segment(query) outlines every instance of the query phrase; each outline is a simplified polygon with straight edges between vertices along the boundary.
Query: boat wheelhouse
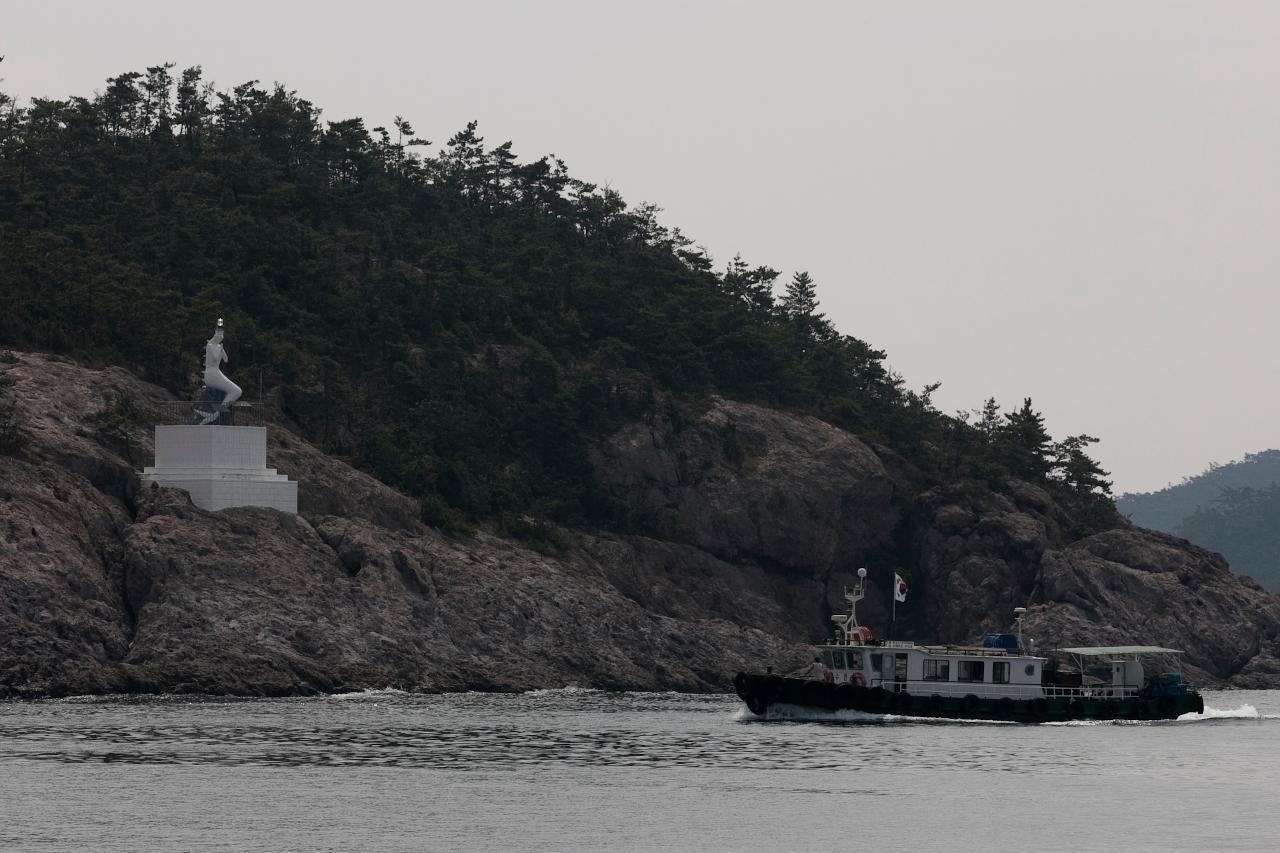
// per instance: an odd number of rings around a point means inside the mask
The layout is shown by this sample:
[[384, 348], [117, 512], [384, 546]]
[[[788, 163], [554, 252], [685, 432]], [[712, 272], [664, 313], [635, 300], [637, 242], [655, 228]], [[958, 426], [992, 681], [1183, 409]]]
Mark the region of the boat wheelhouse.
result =
[[[1154, 646], [1079, 647], [1056, 650], [1052, 657], [1036, 654], [1022, 639], [1023, 608], [1017, 608], [1015, 634], [990, 633], [976, 645], [920, 645], [909, 641], [877, 640], [856, 619], [856, 603], [865, 596], [866, 571], [860, 568], [857, 587], [845, 593], [850, 612], [834, 616], [835, 638], [818, 647], [820, 655], [803, 677], [738, 673], [734, 687], [753, 713], [771, 719], [827, 719], [840, 710], [920, 716], [1036, 722], [1078, 719], [1171, 719], [1187, 712], [1203, 712], [1202, 697], [1183, 683], [1179, 672], [1147, 678], [1142, 658], [1156, 656], [1177, 658], [1178, 650]], [[1063, 658], [1076, 664], [1074, 669], [1063, 667]]]

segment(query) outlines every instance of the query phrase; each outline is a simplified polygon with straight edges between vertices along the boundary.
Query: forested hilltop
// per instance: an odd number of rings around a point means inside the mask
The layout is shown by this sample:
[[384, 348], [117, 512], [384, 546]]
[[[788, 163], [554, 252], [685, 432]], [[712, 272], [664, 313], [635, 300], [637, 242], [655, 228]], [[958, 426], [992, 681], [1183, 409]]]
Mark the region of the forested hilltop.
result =
[[[218, 316], [227, 318], [232, 375], [251, 398], [266, 390], [310, 440], [415, 497], [427, 522], [448, 529], [488, 523], [516, 536], [549, 536], [540, 521], [644, 530], [645, 518], [601, 492], [587, 457], [592, 445], [628, 418], [686, 424], [716, 395], [813, 415], [900, 453], [934, 483], [977, 480], [998, 487], [1007, 474], [1046, 487], [1074, 521], [1073, 537], [1117, 525], [1105, 473], [1088, 456], [1089, 435], [1053, 441], [1030, 400], [1005, 413], [992, 400], [975, 413], [943, 414], [931, 402], [932, 387], [910, 391], [873, 345], [837, 330], [819, 311], [816, 285], [804, 271], [790, 276], [736, 257], [721, 268], [679, 230], [661, 225], [652, 205], [629, 206], [616, 192], [571, 176], [554, 155], [521, 161], [510, 142], [490, 145], [473, 122], [439, 146], [418, 138], [407, 120], [370, 128], [359, 118], [322, 122], [319, 108], [286, 88], [247, 83], [222, 91], [205, 82], [198, 66], [179, 72], [167, 64], [110, 78], [100, 93], [57, 100], [0, 98], [0, 346], [70, 355], [89, 364], [117, 364], [182, 396], [195, 394], [200, 345]], [[726, 456], [735, 452], [732, 423], [724, 435]]]
[[1159, 491], [1123, 495], [1116, 501], [1120, 511], [1138, 524], [1182, 536], [1202, 547], [1224, 554], [1235, 570], [1253, 577], [1269, 589], [1280, 592], [1280, 486], [1280, 450], [1273, 449], [1246, 455], [1243, 459], [1222, 465], [1213, 465], [1208, 470]]

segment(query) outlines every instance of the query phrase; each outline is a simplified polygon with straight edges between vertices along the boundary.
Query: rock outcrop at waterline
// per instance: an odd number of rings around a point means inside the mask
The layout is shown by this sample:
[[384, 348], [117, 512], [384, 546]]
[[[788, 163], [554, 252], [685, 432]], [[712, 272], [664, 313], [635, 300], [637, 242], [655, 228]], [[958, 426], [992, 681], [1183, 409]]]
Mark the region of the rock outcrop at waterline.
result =
[[[625, 427], [596, 450], [603, 489], [645, 521], [649, 536], [564, 530], [564, 551], [553, 558], [489, 533], [452, 538], [422, 524], [408, 498], [317, 450], [286, 429], [272, 427], [270, 463], [300, 482], [299, 517], [253, 509], [202, 512], [177, 490], [140, 487], [134, 471], [150, 461], [150, 429], [112, 399], [148, 406], [169, 396], [120, 369], [93, 370], [53, 356], [20, 354], [0, 364], [25, 445], [0, 459], [0, 694], [25, 696], [138, 691], [271, 695], [393, 686], [424, 690], [513, 690], [569, 685], [658, 690], [726, 690], [736, 669], [795, 666], [808, 659], [853, 571], [866, 559], [893, 560], [913, 581], [913, 602], [898, 613], [901, 633], [925, 640], [965, 640], [984, 628], [1003, 627], [1012, 606], [1032, 602], [1029, 626], [1043, 641], [1155, 641], [1188, 649], [1191, 672], [1210, 684], [1280, 685], [1280, 599], [1231, 574], [1219, 558], [1165, 535], [1127, 528], [1067, 544], [1062, 514], [1041, 490], [1011, 481], [999, 494], [973, 487], [932, 488], [899, 457], [817, 420], [730, 401], [712, 401], [699, 420], [678, 430], [659, 423]], [[885, 609], [869, 599], [862, 614], [878, 627]]]

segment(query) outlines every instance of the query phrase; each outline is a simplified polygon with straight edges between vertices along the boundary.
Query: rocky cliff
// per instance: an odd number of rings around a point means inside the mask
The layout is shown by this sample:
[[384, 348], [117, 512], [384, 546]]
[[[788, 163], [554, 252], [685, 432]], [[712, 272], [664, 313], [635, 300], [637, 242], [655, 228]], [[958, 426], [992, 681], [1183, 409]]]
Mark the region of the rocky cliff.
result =
[[691, 424], [633, 423], [593, 451], [600, 483], [646, 535], [563, 530], [564, 547], [553, 557], [485, 532], [451, 537], [420, 523], [414, 502], [275, 426], [271, 428], [269, 463], [301, 482], [298, 517], [249, 508], [208, 514], [175, 489], [141, 488], [135, 472], [152, 458], [146, 407], [170, 397], [119, 369], [95, 370], [50, 355], [16, 354], [0, 363], [23, 446], [0, 457], [0, 694], [25, 696], [132, 691], [271, 695], [393, 686], [425, 690], [515, 690], [573, 684], [625, 689], [722, 690], [738, 668], [793, 667], [809, 658], [856, 567], [871, 565], [874, 584], [862, 616], [883, 630], [887, 582], [896, 568], [912, 580], [912, 600], [899, 610], [898, 632], [921, 639], [962, 640], [1007, 624], [1013, 606], [1030, 604], [1029, 632], [1043, 644], [1148, 641], [1185, 648], [1191, 673], [1211, 685], [1280, 686], [1280, 599], [1228, 571], [1222, 559], [1167, 535], [1127, 527], [1068, 543], [1067, 520], [1042, 490], [1011, 480], [995, 491], [970, 485], [933, 487], [894, 454], [814, 419], [716, 399]]

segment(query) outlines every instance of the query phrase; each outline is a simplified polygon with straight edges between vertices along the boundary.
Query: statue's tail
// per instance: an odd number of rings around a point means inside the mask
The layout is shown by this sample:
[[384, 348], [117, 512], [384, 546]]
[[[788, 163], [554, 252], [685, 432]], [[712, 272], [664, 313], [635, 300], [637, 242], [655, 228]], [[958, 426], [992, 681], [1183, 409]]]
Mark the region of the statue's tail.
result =
[[196, 425], [208, 425], [218, 420], [229, 407], [226, 392], [220, 388], [206, 386], [202, 388], [192, 416], [191, 424]]

